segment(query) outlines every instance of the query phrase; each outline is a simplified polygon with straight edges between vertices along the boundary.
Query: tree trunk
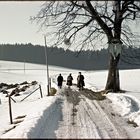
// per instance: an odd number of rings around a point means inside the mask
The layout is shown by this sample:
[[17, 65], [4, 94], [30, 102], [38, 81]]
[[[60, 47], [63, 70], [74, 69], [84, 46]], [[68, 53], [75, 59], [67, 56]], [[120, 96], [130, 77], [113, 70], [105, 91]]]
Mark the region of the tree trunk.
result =
[[119, 81], [119, 75], [118, 64], [120, 57], [120, 53], [115, 59], [112, 55], [111, 53], [110, 56], [110, 60], [109, 69], [107, 81], [105, 89], [107, 90], [111, 90], [112, 92], [116, 92], [120, 91], [120, 81], [119, 83], [120, 79]]

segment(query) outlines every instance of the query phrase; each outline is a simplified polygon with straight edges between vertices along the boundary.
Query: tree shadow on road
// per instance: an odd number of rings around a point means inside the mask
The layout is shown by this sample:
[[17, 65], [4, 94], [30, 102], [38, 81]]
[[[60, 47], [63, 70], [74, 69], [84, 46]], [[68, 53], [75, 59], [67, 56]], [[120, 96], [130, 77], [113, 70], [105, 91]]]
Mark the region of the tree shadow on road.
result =
[[86, 97], [91, 100], [102, 100], [106, 99], [106, 95], [105, 97], [106, 91], [104, 90], [96, 92], [86, 88], [83, 90], [79, 92]]
[[70, 89], [66, 89], [64, 94], [66, 94], [64, 95], [68, 98], [66, 98], [68, 102], [74, 104], [74, 105], [78, 105], [80, 101], [80, 95], [78, 91]]
[[96, 92], [86, 88], [85, 89], [78, 91], [79, 90], [65, 89], [64, 95], [65, 95], [68, 102], [74, 104], [74, 105], [78, 105], [81, 99], [81, 95], [83, 95], [89, 99], [92, 100], [102, 100], [106, 99], [105, 93], [106, 95], [107, 91], [104, 91], [106, 90]]

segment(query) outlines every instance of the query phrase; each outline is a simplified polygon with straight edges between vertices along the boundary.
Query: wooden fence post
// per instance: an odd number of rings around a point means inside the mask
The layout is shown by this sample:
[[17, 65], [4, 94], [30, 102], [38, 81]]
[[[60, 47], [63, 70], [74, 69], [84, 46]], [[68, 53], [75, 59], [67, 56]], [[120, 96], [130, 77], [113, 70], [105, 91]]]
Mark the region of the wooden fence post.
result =
[[40, 84], [39, 86], [41, 97], [42, 98], [43, 98], [41, 86]]
[[9, 94], [8, 99], [9, 97], [9, 111], [10, 119], [10, 123], [13, 124], [12, 115], [12, 111], [11, 102], [11, 98]]

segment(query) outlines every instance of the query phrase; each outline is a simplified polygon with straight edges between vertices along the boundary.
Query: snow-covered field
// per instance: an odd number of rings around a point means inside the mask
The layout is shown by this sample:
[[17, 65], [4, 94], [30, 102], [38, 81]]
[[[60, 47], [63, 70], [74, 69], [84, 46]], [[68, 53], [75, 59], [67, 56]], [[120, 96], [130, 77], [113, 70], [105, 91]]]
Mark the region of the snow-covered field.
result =
[[[63, 91], [57, 88], [56, 81], [57, 76], [61, 73], [65, 81], [70, 72], [75, 80], [72, 82], [76, 83], [76, 80], [79, 70], [75, 70], [59, 67], [49, 66], [49, 74], [51, 78], [51, 86], [57, 89], [57, 94], [54, 96], [47, 96], [47, 81], [46, 76], [47, 78], [46, 66], [34, 64], [3, 61], [0, 61], [0, 83], [14, 84], [18, 83], [18, 84], [26, 81], [30, 83], [37, 80], [38, 84], [32, 86], [25, 91], [27, 92], [21, 92], [20, 96], [11, 96], [16, 102], [11, 101], [12, 105], [12, 119], [14, 123], [10, 124], [9, 110], [8, 101], [8, 97], [4, 97], [7, 96], [0, 91], [0, 138], [39, 138], [41, 133], [46, 129], [48, 136], [52, 138], [56, 138], [57, 130], [52, 133], [52, 127], [60, 128], [57, 120], [53, 123], [49, 123], [50, 118], [49, 113], [54, 115], [50, 117], [57, 118], [60, 114], [60, 108], [56, 109], [59, 102], [61, 98], [60, 97]], [[136, 125], [137, 127], [126, 128], [130, 134], [129, 133], [130, 138], [140, 138], [140, 87], [139, 85], [140, 81], [140, 70], [120, 70], [120, 77], [121, 89], [125, 90], [125, 93], [109, 93], [105, 96], [112, 101], [112, 106], [117, 113], [121, 116], [128, 119], [132, 123]], [[81, 71], [85, 78], [85, 82], [86, 86], [85, 87], [93, 90], [94, 91], [98, 91], [104, 89], [107, 77], [107, 71]], [[91, 133], [95, 135], [85, 135], [85, 137], [81, 137], [84, 131], [80, 133], [78, 138], [94, 138], [100, 138], [97, 130], [95, 127]], [[42, 99], [40, 95], [40, 90], [38, 90], [31, 95], [23, 101], [20, 101], [33, 91], [33, 90], [37, 89], [40, 84], [42, 89], [43, 95]], [[88, 126], [89, 128], [93, 128], [92, 124], [89, 123]], [[48, 121], [48, 126], [43, 125]], [[43, 134], [44, 137], [49, 138]], [[66, 85], [63, 85], [64, 89]], [[86, 101], [90, 104], [88, 100]], [[75, 136], [71, 136], [72, 138]]]

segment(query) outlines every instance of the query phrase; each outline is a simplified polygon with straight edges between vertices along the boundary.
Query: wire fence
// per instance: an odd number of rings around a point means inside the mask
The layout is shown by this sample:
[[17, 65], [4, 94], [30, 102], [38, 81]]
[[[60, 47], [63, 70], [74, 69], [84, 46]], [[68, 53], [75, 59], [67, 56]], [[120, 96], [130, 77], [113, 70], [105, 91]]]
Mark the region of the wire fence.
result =
[[[11, 96], [12, 95], [7, 94], [8, 96], [8, 101], [9, 111], [10, 123], [13, 124], [13, 120], [12, 109], [12, 105], [11, 101], [14, 101], [12, 102], [16, 103], [16, 99], [15, 101]], [[22, 102], [23, 101], [32, 95], [34, 94], [32, 93], [35, 93], [38, 89], [40, 92], [41, 98], [43, 98], [42, 89], [40, 84], [38, 88], [37, 88], [25, 97], [21, 100], [19, 101]]]

